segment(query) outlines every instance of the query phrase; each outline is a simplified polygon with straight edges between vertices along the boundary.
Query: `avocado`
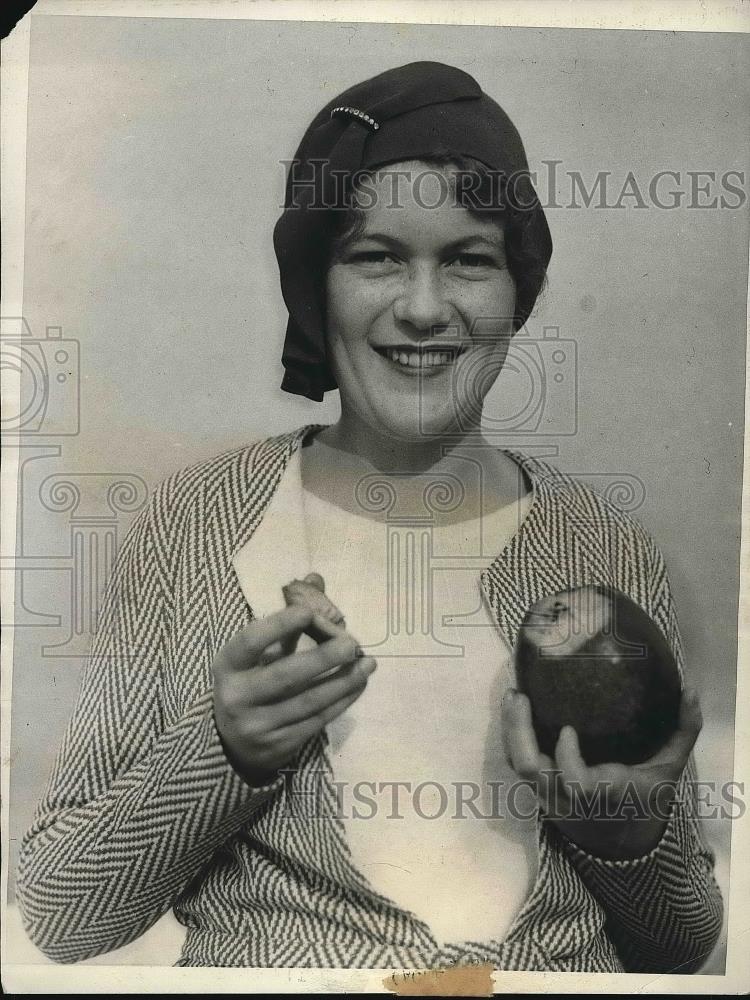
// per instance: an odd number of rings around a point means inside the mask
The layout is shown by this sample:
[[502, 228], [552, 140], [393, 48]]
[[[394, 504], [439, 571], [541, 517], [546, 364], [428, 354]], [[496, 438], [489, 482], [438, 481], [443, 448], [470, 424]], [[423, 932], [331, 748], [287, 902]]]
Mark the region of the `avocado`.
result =
[[681, 676], [669, 644], [659, 627], [638, 604], [617, 589], [603, 585], [590, 585], [544, 597], [526, 612], [515, 648], [514, 659], [518, 690], [530, 698], [533, 724], [541, 751], [553, 757], [560, 730], [565, 725], [573, 726], [578, 734], [581, 753], [588, 766], [609, 761], [633, 765], [650, 759], [677, 730], [681, 697]]

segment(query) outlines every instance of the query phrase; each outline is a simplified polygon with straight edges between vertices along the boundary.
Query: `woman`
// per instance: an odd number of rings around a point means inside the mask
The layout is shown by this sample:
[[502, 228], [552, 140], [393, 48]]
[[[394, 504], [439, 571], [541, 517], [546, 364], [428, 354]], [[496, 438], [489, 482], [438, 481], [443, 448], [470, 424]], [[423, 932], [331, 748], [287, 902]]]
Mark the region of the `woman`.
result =
[[[274, 240], [290, 319], [284, 351], [284, 389], [316, 399], [338, 386], [343, 411], [337, 424], [307, 426], [179, 471], [159, 485], [122, 546], [74, 716], [23, 852], [18, 895], [29, 934], [50, 957], [69, 962], [114, 949], [137, 937], [171, 907], [188, 930], [180, 965], [429, 967], [478, 959], [506, 969], [695, 972], [708, 955], [721, 927], [721, 904], [708, 849], [690, 809], [690, 753], [701, 724], [696, 699], [685, 696], [679, 731], [659, 755], [642, 766], [585, 768], [572, 730], [562, 732], [554, 762], [538, 753], [527, 699], [513, 691], [509, 659], [525, 611], [542, 596], [593, 582], [627, 591], [665, 631], [682, 669], [681, 645], [663, 559], [643, 529], [605, 500], [541, 462], [488, 446], [479, 429], [481, 405], [543, 283], [552, 248], [546, 221], [529, 182], [523, 145], [511, 121], [467, 73], [441, 64], [416, 63], [384, 73], [341, 94], [320, 112], [302, 140]], [[640, 819], [581, 817], [565, 808], [572, 779], [589, 788], [599, 777], [646, 794], [659, 782], [670, 792], [665, 810]], [[313, 611], [283, 604], [282, 587], [296, 577], [326, 588], [346, 618], [347, 631], [325, 640]], [[488, 813], [487, 803], [501, 788], [514, 794]]]

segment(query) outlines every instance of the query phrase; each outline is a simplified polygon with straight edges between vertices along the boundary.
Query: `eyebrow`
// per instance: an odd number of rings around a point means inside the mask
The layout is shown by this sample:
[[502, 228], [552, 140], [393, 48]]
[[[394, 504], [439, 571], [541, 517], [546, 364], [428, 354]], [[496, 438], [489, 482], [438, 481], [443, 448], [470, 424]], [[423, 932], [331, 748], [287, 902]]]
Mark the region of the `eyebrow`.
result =
[[[503, 236], [500, 232], [497, 238], [484, 234], [469, 235], [450, 242], [443, 249], [447, 252], [456, 252], [467, 247], [481, 244], [496, 250], [505, 252], [505, 242]], [[375, 231], [371, 233], [362, 233], [352, 239], [351, 243], [357, 243], [369, 241], [377, 242], [394, 249], [403, 249], [404, 245], [402, 241], [387, 234]]]

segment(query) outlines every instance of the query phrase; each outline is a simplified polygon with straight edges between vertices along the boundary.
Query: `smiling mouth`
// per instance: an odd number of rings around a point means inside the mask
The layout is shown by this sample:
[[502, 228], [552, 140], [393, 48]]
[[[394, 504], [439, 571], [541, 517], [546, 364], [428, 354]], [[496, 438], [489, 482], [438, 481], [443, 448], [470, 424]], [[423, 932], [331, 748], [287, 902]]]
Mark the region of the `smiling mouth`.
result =
[[405, 369], [418, 369], [422, 370], [444, 368], [449, 366], [461, 354], [465, 351], [468, 345], [442, 345], [438, 348], [433, 343], [429, 346], [418, 347], [405, 345], [379, 347], [374, 345], [373, 349], [384, 358]]

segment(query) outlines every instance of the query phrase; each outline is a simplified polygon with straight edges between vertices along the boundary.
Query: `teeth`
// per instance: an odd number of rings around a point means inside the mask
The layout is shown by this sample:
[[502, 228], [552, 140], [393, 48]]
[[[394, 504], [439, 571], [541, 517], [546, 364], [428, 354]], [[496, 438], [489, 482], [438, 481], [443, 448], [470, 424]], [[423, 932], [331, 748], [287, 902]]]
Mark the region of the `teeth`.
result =
[[413, 368], [446, 365], [452, 362], [453, 356], [453, 352], [439, 351], [411, 351], [407, 352], [394, 349], [388, 349], [387, 356], [391, 361]]

